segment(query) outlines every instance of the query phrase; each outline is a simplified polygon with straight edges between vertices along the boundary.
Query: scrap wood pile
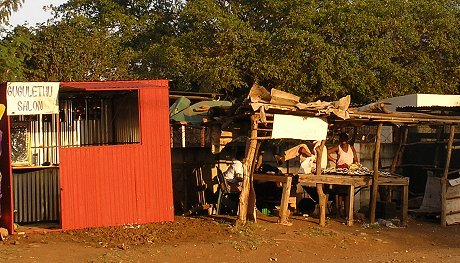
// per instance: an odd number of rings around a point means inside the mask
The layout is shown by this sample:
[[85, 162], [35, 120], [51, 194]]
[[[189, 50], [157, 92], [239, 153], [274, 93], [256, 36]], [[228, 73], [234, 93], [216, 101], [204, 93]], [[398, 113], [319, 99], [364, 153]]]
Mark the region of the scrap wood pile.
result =
[[288, 111], [292, 113], [304, 113], [305, 115], [316, 116], [327, 116], [332, 114], [342, 119], [349, 119], [348, 109], [351, 99], [349, 95], [340, 99], [339, 101], [329, 102], [320, 101], [305, 103], [300, 102], [300, 97], [274, 88], [269, 92], [264, 87], [254, 84], [249, 93], [247, 103], [253, 111], [259, 111], [263, 114], [269, 111]]

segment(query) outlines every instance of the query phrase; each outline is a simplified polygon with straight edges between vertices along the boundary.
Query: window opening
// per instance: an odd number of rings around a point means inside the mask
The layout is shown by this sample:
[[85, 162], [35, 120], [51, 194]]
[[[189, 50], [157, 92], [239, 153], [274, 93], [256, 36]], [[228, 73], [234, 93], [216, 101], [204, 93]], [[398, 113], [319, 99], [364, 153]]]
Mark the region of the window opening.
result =
[[107, 145], [130, 144], [140, 143], [139, 115], [138, 90], [124, 90], [122, 91], [105, 91], [70, 93], [62, 93], [59, 104], [60, 112], [61, 136], [61, 146], [66, 147], [73, 147]]

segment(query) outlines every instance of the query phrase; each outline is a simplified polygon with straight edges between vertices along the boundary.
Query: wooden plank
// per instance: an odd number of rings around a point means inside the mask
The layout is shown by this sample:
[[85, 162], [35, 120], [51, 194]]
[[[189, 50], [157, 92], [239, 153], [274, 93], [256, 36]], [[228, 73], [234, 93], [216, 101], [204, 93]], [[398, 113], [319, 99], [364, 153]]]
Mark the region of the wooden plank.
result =
[[237, 225], [244, 225], [246, 224], [248, 208], [248, 204], [251, 185], [252, 177], [252, 172], [251, 174], [253, 161], [255, 157], [257, 144], [257, 140], [255, 139], [257, 135], [257, 131], [256, 129], [258, 124], [258, 120], [255, 115], [251, 115], [251, 135], [248, 147], [246, 151], [246, 157], [243, 165], [245, 169], [246, 174], [243, 179], [243, 187], [242, 191], [240, 195], [239, 204], [239, 213], [238, 218]]
[[447, 153], [445, 167], [442, 178], [441, 179], [441, 225], [445, 227], [447, 223], [446, 220], [446, 205], [447, 199], [446, 201], [447, 183], [447, 177], [449, 169], [451, 156], [452, 152], [452, 146], [454, 138], [455, 131], [455, 127], [456, 126], [452, 125], [450, 127], [449, 138], [447, 146]]
[[287, 182], [289, 176], [283, 175], [277, 175], [259, 174], [254, 174], [254, 179], [255, 181], [268, 182], [283, 182], [281, 183]]
[[354, 186], [352, 185], [349, 186], [348, 195], [349, 195], [347, 209], [348, 213], [347, 220], [347, 225], [349, 226], [353, 226], [353, 220], [354, 202]]
[[378, 181], [379, 175], [378, 170], [379, 166], [380, 150], [381, 136], [381, 132], [383, 124], [379, 123], [377, 127], [376, 136], [375, 149], [373, 163], [373, 172], [374, 170], [373, 176], [371, 193], [370, 216], [370, 221], [371, 223], [375, 223], [375, 216], [377, 200], [378, 186]]
[[292, 177], [287, 177], [287, 182], [283, 183], [283, 187], [281, 203], [280, 208], [279, 223], [285, 225], [292, 225], [292, 224], [288, 222], [288, 218], [289, 214], [288, 205], [292, 181]]
[[259, 157], [260, 142], [257, 142], [254, 157], [252, 161], [252, 165], [251, 168], [250, 173], [252, 176], [250, 178], [250, 188], [248, 200], [248, 212], [249, 220], [251, 220], [256, 223], [256, 198], [255, 191], [253, 183], [253, 176], [257, 160], [258, 155]]
[[409, 187], [408, 185], [404, 185], [403, 187], [402, 202], [402, 222], [403, 226], [407, 226], [408, 224], [408, 203]]
[[[326, 206], [327, 201], [326, 196], [323, 191], [323, 184], [318, 184], [316, 185], [317, 189], [319, 206], [320, 212], [320, 216], [319, 225], [321, 226], [325, 226], [326, 222]], [[323, 139], [317, 152], [316, 171], [316, 176], [321, 176], [321, 169], [322, 153], [325, 142]]]
[[367, 176], [352, 176], [330, 175], [315, 175], [299, 174], [299, 183], [312, 183], [316, 184], [320, 183], [324, 184], [341, 185], [350, 185], [361, 186], [370, 185], [371, 181], [371, 177]]
[[407, 144], [408, 134], [408, 127], [404, 126], [406, 127], [402, 127], [403, 131], [400, 140], [399, 144], [398, 149], [395, 155], [389, 170], [390, 173], [394, 173], [396, 171], [396, 167], [401, 163], [402, 157], [404, 153], [406, 142]]
[[381, 185], [395, 186], [402, 185], [409, 185], [409, 178], [407, 177], [379, 177], [378, 180], [378, 184]]

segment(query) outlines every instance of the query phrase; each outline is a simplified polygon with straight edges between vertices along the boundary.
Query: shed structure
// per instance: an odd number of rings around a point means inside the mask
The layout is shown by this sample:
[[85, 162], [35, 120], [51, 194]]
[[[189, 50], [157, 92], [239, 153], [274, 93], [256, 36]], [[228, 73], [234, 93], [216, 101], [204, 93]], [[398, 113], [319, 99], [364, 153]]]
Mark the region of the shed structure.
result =
[[[168, 89], [168, 80], [143, 80], [139, 81], [71, 82], [60, 82], [58, 100], [59, 112], [54, 114], [12, 115], [5, 116], [0, 123], [0, 128], [3, 132], [2, 148], [3, 152], [0, 158], [0, 167], [2, 175], [1, 188], [3, 196], [1, 200], [1, 226], [6, 227], [10, 232], [14, 232], [14, 223], [24, 224], [54, 222], [59, 229], [65, 230], [82, 228], [144, 223], [173, 220], [173, 197], [172, 192]], [[8, 107], [8, 91], [14, 83], [4, 83], [1, 88], [0, 101]], [[23, 84], [31, 87], [36, 84], [32, 82]]]
[[[345, 98], [333, 103], [319, 101], [305, 104], [298, 102], [299, 98], [289, 94], [284, 94], [272, 89], [271, 94], [266, 90], [255, 85], [251, 90], [247, 101], [236, 111], [236, 115], [231, 118], [231, 123], [235, 124], [236, 119], [250, 121], [250, 125], [246, 150], [246, 158], [244, 164], [248, 172], [244, 179], [243, 190], [240, 197], [239, 210], [239, 222], [245, 225], [247, 218], [255, 220], [255, 194], [253, 188], [253, 180], [283, 182], [283, 190], [280, 208], [280, 224], [288, 224], [288, 201], [292, 179], [290, 173], [282, 176], [254, 173], [256, 162], [261, 141], [276, 139], [273, 135], [276, 115], [323, 118], [327, 120], [329, 127], [336, 128], [347, 126], [358, 126], [367, 125], [376, 127], [375, 147], [372, 170], [364, 176], [323, 171], [318, 168], [315, 174], [298, 174], [300, 183], [316, 184], [319, 198], [320, 217], [319, 224], [324, 227], [325, 223], [326, 198], [322, 190], [323, 184], [345, 185], [349, 187], [349, 194], [348, 211], [353, 211], [353, 204], [351, 200], [354, 194], [354, 187], [371, 186], [370, 212], [369, 216], [372, 224], [376, 221], [376, 207], [379, 186], [394, 186], [402, 188], [401, 200], [402, 212], [402, 223], [407, 225], [408, 197], [409, 179], [395, 174], [396, 168], [401, 162], [401, 158], [408, 143], [407, 138], [407, 127], [425, 125], [439, 127], [439, 130], [448, 130], [447, 134], [440, 134], [437, 144], [437, 152], [442, 152], [445, 145], [445, 158], [441, 161], [435, 158], [441, 171], [441, 194], [440, 198], [442, 203], [441, 223], [446, 226], [446, 215], [458, 211], [446, 211], [446, 183], [449, 174], [459, 172], [450, 170], [452, 148], [454, 142], [455, 128], [460, 122], [460, 117], [413, 112], [393, 112], [386, 109], [384, 102], [376, 103], [360, 109], [349, 108]], [[381, 134], [383, 126], [393, 126], [402, 127], [400, 142], [392, 164], [387, 171], [380, 171], [380, 154]], [[348, 225], [353, 225], [353, 213], [349, 212], [347, 221]], [[317, 152], [317, 163], [321, 163], [322, 145]], [[290, 138], [295, 131], [291, 128], [285, 138]], [[230, 121], [222, 121], [222, 127], [226, 127]], [[326, 138], [321, 139], [305, 139], [308, 140], [321, 140], [323, 146]]]

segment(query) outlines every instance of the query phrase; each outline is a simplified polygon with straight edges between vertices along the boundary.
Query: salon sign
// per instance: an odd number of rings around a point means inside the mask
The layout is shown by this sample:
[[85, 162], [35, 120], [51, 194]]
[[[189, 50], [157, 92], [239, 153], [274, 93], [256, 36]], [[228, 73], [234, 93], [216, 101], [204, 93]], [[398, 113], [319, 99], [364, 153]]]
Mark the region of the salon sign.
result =
[[58, 114], [59, 112], [58, 102], [59, 82], [8, 82], [6, 90], [7, 102], [7, 115], [24, 115], [47, 114]]

